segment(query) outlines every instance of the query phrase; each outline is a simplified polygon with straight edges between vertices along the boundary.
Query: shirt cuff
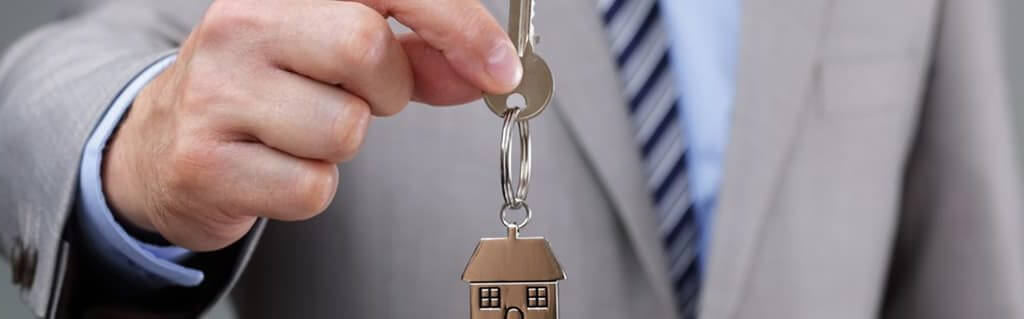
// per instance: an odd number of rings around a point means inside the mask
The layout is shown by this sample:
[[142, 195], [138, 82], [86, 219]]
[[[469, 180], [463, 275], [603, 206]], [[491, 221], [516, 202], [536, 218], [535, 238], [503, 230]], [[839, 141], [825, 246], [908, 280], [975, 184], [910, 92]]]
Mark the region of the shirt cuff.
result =
[[180, 286], [193, 287], [198, 285], [203, 281], [204, 275], [202, 271], [182, 266], [176, 263], [193, 254], [186, 249], [176, 246], [161, 246], [145, 243], [133, 237], [116, 221], [112, 211], [108, 205], [102, 186], [101, 171], [102, 160], [107, 142], [118, 126], [124, 114], [128, 110], [143, 87], [175, 61], [176, 55], [170, 55], [149, 66], [132, 80], [113, 101], [88, 140], [82, 158], [79, 183], [78, 222], [84, 236], [85, 246], [98, 260], [117, 270], [119, 274], [150, 288], [160, 288], [168, 286]]

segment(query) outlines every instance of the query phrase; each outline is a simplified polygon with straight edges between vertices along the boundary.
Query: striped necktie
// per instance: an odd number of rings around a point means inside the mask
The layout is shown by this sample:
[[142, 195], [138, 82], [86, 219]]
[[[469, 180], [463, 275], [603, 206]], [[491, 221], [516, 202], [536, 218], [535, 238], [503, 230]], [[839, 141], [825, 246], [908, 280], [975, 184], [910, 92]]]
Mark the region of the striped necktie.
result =
[[668, 34], [660, 20], [659, 0], [601, 0], [599, 6], [619, 72], [624, 85], [635, 136], [645, 164], [648, 183], [655, 205], [659, 232], [664, 245], [668, 269], [683, 318], [695, 318], [700, 281], [697, 262], [698, 232], [693, 203], [689, 195], [686, 174], [687, 147], [680, 117], [680, 99], [671, 66]]

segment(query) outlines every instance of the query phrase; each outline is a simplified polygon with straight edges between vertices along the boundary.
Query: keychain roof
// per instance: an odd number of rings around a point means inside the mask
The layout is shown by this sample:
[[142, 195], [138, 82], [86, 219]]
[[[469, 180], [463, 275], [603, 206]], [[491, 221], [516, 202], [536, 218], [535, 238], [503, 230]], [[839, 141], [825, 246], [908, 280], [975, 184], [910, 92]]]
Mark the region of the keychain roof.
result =
[[478, 282], [550, 281], [565, 280], [566, 276], [561, 266], [555, 257], [547, 241], [541, 237], [519, 237], [517, 230], [510, 229], [508, 238], [482, 238], [468, 263], [461, 280], [471, 283]]

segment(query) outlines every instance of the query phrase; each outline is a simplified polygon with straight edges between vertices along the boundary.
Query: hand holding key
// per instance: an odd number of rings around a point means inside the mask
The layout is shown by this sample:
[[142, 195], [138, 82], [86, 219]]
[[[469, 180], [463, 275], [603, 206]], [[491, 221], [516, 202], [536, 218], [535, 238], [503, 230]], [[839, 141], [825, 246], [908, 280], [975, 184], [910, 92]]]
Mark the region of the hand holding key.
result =
[[[302, 220], [321, 213], [335, 196], [338, 174], [335, 165], [355, 157], [371, 116], [397, 114], [411, 99], [441, 105], [464, 103], [480, 97], [481, 92], [502, 93], [517, 88], [523, 73], [515, 47], [488, 11], [475, 0], [372, 0], [350, 1], [306, 0], [216, 0], [180, 50], [177, 62], [146, 86], [108, 147], [103, 166], [104, 189], [109, 203], [126, 220], [146, 230], [157, 231], [173, 243], [198, 251], [218, 250], [240, 239], [260, 216], [281, 220]], [[395, 37], [385, 20], [390, 15], [413, 29], [415, 33]]]

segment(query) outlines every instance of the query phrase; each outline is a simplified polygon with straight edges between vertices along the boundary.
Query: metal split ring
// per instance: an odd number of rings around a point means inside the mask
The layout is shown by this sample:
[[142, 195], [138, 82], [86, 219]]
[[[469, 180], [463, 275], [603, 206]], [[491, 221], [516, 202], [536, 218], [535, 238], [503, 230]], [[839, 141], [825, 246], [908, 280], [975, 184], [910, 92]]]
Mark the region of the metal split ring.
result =
[[[532, 218], [532, 211], [528, 205], [524, 201], [521, 201], [510, 204], [504, 204], [500, 211], [500, 218], [502, 223], [508, 228], [521, 229], [527, 225]], [[520, 209], [524, 210], [525, 216], [522, 221], [517, 222], [509, 220], [508, 215], [508, 210], [517, 210]]]
[[[517, 120], [522, 108], [512, 108], [505, 111], [500, 143], [500, 176], [504, 201], [506, 206], [519, 209], [519, 205], [525, 205], [531, 173], [531, 149], [532, 149], [528, 122]], [[520, 141], [520, 171], [517, 187], [512, 185], [512, 155], [511, 150], [512, 129], [513, 125], [518, 126]]]

